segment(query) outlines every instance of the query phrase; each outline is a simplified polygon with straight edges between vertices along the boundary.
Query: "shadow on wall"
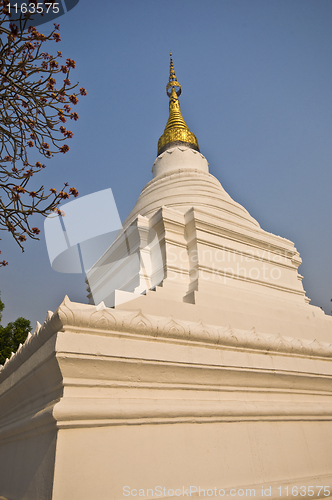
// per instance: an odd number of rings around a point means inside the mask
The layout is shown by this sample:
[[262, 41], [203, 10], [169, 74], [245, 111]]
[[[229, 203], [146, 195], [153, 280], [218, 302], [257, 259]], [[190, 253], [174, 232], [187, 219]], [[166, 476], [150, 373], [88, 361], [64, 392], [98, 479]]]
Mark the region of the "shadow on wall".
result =
[[[41, 498], [47, 500], [52, 498], [53, 478], [55, 460], [56, 442], [56, 433], [53, 431], [36, 436], [30, 436], [23, 440], [16, 440], [16, 446], [10, 441], [7, 446], [4, 443], [1, 447], [0, 456], [1, 470], [0, 474], [1, 480], [0, 500], [11, 500], [15, 498]], [[45, 477], [49, 477], [49, 481], [45, 481]]]

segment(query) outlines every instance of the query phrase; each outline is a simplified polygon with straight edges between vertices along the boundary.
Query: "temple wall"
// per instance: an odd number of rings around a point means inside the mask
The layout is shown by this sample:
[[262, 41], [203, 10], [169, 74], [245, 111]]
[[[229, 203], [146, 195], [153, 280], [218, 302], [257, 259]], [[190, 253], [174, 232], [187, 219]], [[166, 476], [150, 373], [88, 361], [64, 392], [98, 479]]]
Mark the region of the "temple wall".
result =
[[195, 424], [188, 423], [133, 425], [60, 431], [57, 446], [57, 461], [53, 499], [60, 500], [68, 497], [74, 500], [96, 498], [102, 500], [126, 498], [125, 493], [133, 489], [145, 491], [145, 497], [158, 498], [158, 491], [150, 491], [158, 486], [165, 487], [167, 492], [159, 494], [161, 498], [168, 498], [167, 490], [195, 487], [205, 489], [254, 488], [257, 497], [262, 498], [261, 489], [273, 485], [274, 494], [278, 494], [278, 486], [283, 489], [288, 484], [302, 486], [308, 483], [330, 485], [332, 460], [329, 446], [332, 441], [332, 426], [326, 422], [319, 424], [311, 422], [236, 422]]

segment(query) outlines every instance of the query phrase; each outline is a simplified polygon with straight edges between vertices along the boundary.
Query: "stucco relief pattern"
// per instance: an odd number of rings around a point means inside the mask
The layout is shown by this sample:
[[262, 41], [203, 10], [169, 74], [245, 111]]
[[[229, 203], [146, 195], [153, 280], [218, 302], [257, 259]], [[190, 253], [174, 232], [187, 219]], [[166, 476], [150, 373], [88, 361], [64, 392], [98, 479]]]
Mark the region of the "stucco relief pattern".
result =
[[216, 346], [249, 350], [253, 350], [309, 357], [315, 357], [332, 358], [332, 344], [325, 343], [314, 340], [284, 337], [280, 334], [272, 335], [257, 332], [254, 327], [248, 331], [235, 329], [230, 325], [223, 326], [207, 325], [200, 321], [196, 323], [177, 320], [171, 317], [167, 318], [149, 315], [145, 315], [140, 311], [130, 312], [105, 307], [103, 302], [96, 306], [74, 303], [66, 296], [57, 310], [53, 314], [50, 310], [42, 326], [38, 323], [33, 335], [29, 334], [27, 339], [11, 357], [0, 370], [0, 372], [14, 371], [19, 364], [58, 331], [65, 330], [75, 331], [75, 329], [89, 333], [95, 332], [108, 334], [119, 332], [130, 334], [181, 340], [187, 342], [211, 344]]

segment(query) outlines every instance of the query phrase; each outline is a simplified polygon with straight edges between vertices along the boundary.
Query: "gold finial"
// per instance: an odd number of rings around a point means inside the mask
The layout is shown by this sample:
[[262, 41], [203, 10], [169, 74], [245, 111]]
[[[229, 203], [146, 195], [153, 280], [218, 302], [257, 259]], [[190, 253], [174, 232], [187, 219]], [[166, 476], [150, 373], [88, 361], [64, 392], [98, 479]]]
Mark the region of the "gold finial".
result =
[[198, 142], [194, 134], [191, 133], [182, 116], [178, 98], [181, 94], [182, 91], [181, 86], [177, 80], [175, 73], [172, 56], [170, 52], [170, 69], [169, 80], [166, 86], [166, 93], [170, 99], [169, 104], [169, 117], [163, 134], [158, 141], [158, 155], [170, 147], [182, 144], [199, 151]]
[[178, 82], [175, 73], [172, 57], [172, 53], [170, 51], [170, 70], [169, 81], [166, 87], [166, 92], [169, 98], [170, 96], [171, 98], [171, 92], [170, 94], [169, 89], [173, 87], [176, 89], [176, 93], [178, 97], [181, 95], [182, 91], [181, 86]]

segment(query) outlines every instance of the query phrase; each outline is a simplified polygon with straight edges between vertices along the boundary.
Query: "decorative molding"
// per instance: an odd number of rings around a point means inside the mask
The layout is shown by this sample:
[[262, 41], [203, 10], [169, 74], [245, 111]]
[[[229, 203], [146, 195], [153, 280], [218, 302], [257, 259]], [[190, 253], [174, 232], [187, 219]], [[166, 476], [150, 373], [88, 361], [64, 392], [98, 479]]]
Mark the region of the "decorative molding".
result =
[[258, 332], [253, 328], [248, 331], [235, 329], [230, 325], [225, 326], [204, 324], [201, 320], [197, 323], [178, 320], [172, 317], [167, 318], [150, 315], [145, 315], [140, 311], [127, 311], [105, 307], [103, 302], [96, 306], [81, 304], [73, 302], [66, 296], [57, 310], [53, 313], [49, 311], [43, 325], [37, 324], [34, 334], [28, 336], [25, 342], [0, 370], [0, 379], [12, 372], [26, 359], [52, 336], [59, 331], [79, 329], [82, 333], [86, 332], [123, 333], [135, 334], [168, 339], [175, 339], [190, 342], [209, 344], [222, 348], [234, 348], [244, 350], [262, 351], [266, 353], [279, 353], [285, 355], [298, 355], [307, 357], [332, 358], [332, 344], [312, 340], [284, 337], [280, 334], [274, 335]]
[[303, 402], [253, 401], [230, 401], [196, 400], [187, 398], [183, 399], [161, 399], [135, 398], [131, 399], [121, 398], [88, 399], [75, 397], [70, 399], [64, 398], [53, 407], [53, 416], [56, 420], [58, 428], [100, 427], [114, 425], [164, 423], [206, 422], [267, 421], [332, 421], [332, 403]]
[[[212, 276], [216, 275], [218, 277], [230, 280], [236, 280], [249, 283], [256, 285], [269, 288], [287, 293], [296, 295], [301, 297], [305, 296], [305, 291], [302, 289], [297, 289], [293, 287], [280, 285], [264, 280], [256, 278], [252, 278], [249, 276], [245, 276], [240, 274], [236, 274], [227, 270], [228, 269], [232, 269], [228, 266], [220, 267], [217, 272], [210, 266], [200, 264], [196, 264], [196, 267], [190, 267], [189, 272], [193, 270], [211, 275]], [[199, 280], [203, 281], [199, 275]], [[207, 282], [210, 280], [206, 280]]]

